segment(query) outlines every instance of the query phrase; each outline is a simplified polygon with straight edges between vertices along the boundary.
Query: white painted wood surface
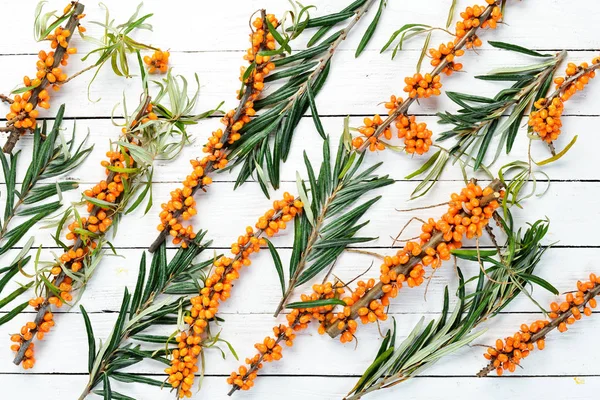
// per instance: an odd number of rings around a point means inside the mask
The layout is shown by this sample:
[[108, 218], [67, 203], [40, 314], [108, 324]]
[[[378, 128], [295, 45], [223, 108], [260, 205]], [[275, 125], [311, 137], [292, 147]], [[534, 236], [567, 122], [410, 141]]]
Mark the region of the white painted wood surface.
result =
[[[600, 142], [596, 129], [600, 122], [600, 82], [591, 82], [587, 89], [566, 104], [563, 133], [557, 144], [560, 149], [576, 134], [580, 135], [577, 145], [559, 162], [545, 169], [553, 181], [545, 197], [527, 201], [525, 210], [514, 211], [518, 224], [548, 216], [552, 222], [548, 240], [559, 244], [546, 254], [537, 272], [563, 291], [571, 290], [578, 279], [598, 270], [596, 259], [600, 248], [598, 201], [600, 194], [600, 159], [595, 155]], [[508, 377], [479, 379], [472, 377], [484, 363], [481, 347], [468, 348], [444, 359], [418, 379], [370, 396], [381, 399], [513, 398], [596, 399], [600, 384], [599, 348], [596, 342], [600, 321], [599, 315], [574, 325], [567, 335], [551, 334], [545, 352], [537, 352], [522, 363], [524, 368]], [[141, 34], [139, 39], [172, 50], [172, 64], [177, 72], [189, 77], [196, 71], [203, 86], [198, 111], [205, 110], [224, 100], [226, 109], [233, 107], [238, 74], [247, 40], [247, 17], [259, 7], [280, 15], [289, 4], [280, 0], [179, 1], [170, 3], [148, 0], [142, 10], [153, 13], [154, 31]], [[379, 103], [402, 90], [404, 76], [413, 74], [421, 43], [411, 42], [395, 61], [378, 51], [392, 32], [406, 23], [444, 24], [450, 0], [390, 1], [370, 48], [356, 61], [352, 55], [368, 22], [363, 22], [336, 54], [329, 79], [317, 101], [325, 129], [337, 144], [344, 116], [350, 114], [353, 127], [365, 116], [384, 111]], [[321, 337], [312, 328], [299, 336], [293, 349], [285, 349], [283, 362], [267, 365], [252, 392], [235, 394], [245, 399], [341, 399], [370, 362], [381, 339], [375, 326], [360, 327], [358, 348]], [[187, 159], [197, 156], [205, 139], [220, 123], [214, 117], [190, 129], [196, 141], [176, 162], [159, 166], [155, 177], [154, 208], [145, 218], [139, 213], [125, 217], [113, 242], [124, 258], [106, 257], [80, 301], [88, 310], [98, 338], [105, 338], [114, 322], [124, 287], [134, 287], [140, 253], [154, 240], [158, 206], [189, 171]], [[32, 316], [20, 315], [0, 330], [0, 382], [4, 398], [76, 399], [86, 381], [87, 344], [82, 318], [77, 309], [57, 316], [57, 326], [36, 349], [38, 362], [32, 374], [12, 365], [7, 335]], [[510, 42], [545, 51], [568, 49], [570, 62], [589, 61], [600, 52], [599, 30], [600, 3], [580, 0], [508, 0], [506, 26], [483, 34], [481, 38]], [[103, 177], [99, 164], [109, 140], [119, 134], [108, 118], [124, 92], [129, 99], [137, 99], [139, 82], [116, 77], [107, 69], [100, 73], [92, 88], [93, 103], [85, 97], [89, 74], [73, 81], [55, 97], [54, 104], [66, 102], [67, 127], [76, 119], [79, 133], [89, 130], [96, 149], [83, 166], [69, 175], [86, 187]], [[223, 336], [232, 342], [241, 358], [254, 354], [253, 344], [269, 333], [276, 322], [271, 315], [279, 299], [279, 285], [269, 256], [265, 251], [254, 258], [252, 267], [246, 270], [223, 308]], [[382, 254], [391, 254], [391, 239], [413, 214], [394, 211], [443, 202], [451, 192], [460, 189], [461, 171], [448, 170], [440, 184], [427, 196], [419, 201], [407, 202], [416, 183], [403, 178], [422, 162], [389, 151], [370, 155], [368, 162], [386, 161], [382, 169], [398, 182], [382, 191], [383, 198], [367, 216], [372, 221], [362, 233], [380, 238], [366, 247]], [[194, 225], [208, 230], [216, 252], [222, 251], [270, 205], [253, 181], [233, 192], [232, 175], [217, 175], [209, 192], [198, 197], [199, 217]], [[0, 23], [8, 34], [0, 43], [0, 91], [6, 93], [17, 85], [25, 72], [31, 74], [40, 44], [34, 42], [30, 33], [34, 3], [1, 0]], [[440, 308], [444, 285], [457, 285], [453, 268], [447, 265], [433, 276], [424, 300], [424, 287], [405, 291], [393, 302], [390, 312], [399, 322], [399, 334], [404, 336], [423, 314], [434, 319]], [[444, 79], [444, 89], [492, 95], [500, 88], [497, 83], [476, 81], [472, 77], [499, 66], [524, 65], [532, 60], [485, 46], [477, 54], [470, 52], [462, 59], [466, 72]], [[320, 140], [309, 118], [304, 118], [298, 127], [288, 163], [282, 168], [282, 190], [294, 191], [295, 170], [303, 171], [301, 151], [306, 150], [311, 158], [320, 159]], [[484, 344], [513, 332], [522, 323], [539, 317], [529, 300], [520, 298], [503, 314], [488, 324], [489, 330], [476, 342]], [[225, 399], [228, 386], [224, 378], [240, 364], [230, 355], [225, 361], [215, 352], [209, 352], [204, 387], [194, 398]], [[434, 112], [456, 109], [444, 95], [437, 99], [430, 99], [411, 109], [439, 133]], [[371, 257], [348, 252], [340, 258], [336, 272], [343, 278], [353, 277], [371, 264]], [[173, 395], [152, 386], [115, 384], [112, 388], [140, 399], [170, 399]], [[135, 2], [104, 0], [116, 20], [126, 20], [135, 8]], [[521, 130], [511, 157], [503, 156], [496, 166], [527, 156], [525, 131]], [[289, 257], [292, 232], [283, 233], [275, 241], [285, 262]], [[315, 0], [319, 14], [336, 11], [348, 1]], [[160, 365], [144, 363], [131, 371], [148, 375], [161, 374]], [[104, 18], [99, 5], [86, 3], [86, 21]], [[49, 246], [45, 254], [54, 246], [48, 232], [39, 231], [36, 243]], [[544, 146], [534, 143], [533, 155], [538, 160], [548, 157]], [[25, 166], [32, 140], [25, 138], [20, 142]], [[536, 289], [539, 300], [544, 304], [554, 298]], [[416, 212], [421, 217], [436, 216], [440, 209]], [[68, 73], [79, 69], [78, 57], [74, 57]], [[65, 200], [78, 200], [77, 191], [66, 193]], [[460, 265], [469, 273], [476, 273], [477, 265]], [[92, 49], [88, 43], [76, 44], [82, 52]], [[459, 0], [457, 11], [472, 3]], [[61, 2], [51, 0], [50, 7], [63, 8]], [[87, 23], [90, 36], [99, 30]], [[449, 38], [435, 35], [432, 44]], [[3, 256], [6, 261], [18, 250]]]

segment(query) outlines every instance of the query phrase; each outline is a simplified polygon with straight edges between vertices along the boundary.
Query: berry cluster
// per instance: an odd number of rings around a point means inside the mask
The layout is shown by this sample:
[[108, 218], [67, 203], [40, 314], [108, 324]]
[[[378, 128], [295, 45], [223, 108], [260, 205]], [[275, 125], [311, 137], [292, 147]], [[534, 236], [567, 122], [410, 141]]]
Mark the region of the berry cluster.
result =
[[143, 60], [147, 67], [149, 74], [164, 73], [168, 72], [168, 64], [170, 55], [170, 51], [162, 51], [158, 49], [150, 56], [144, 56]]
[[597, 302], [594, 297], [600, 292], [600, 276], [591, 273], [587, 282], [577, 282], [577, 290], [574, 294], [568, 292], [565, 299], [562, 303], [553, 302], [550, 306], [551, 310], [549, 314], [550, 320], [539, 320], [529, 325], [525, 324], [521, 325], [520, 331], [504, 340], [498, 339], [494, 347], [489, 347], [484, 356], [489, 362], [489, 366], [480, 372], [480, 377], [494, 369], [499, 377], [505, 371], [514, 372], [518, 364], [534, 350], [534, 343], [540, 351], [545, 348], [545, 336], [554, 329], [558, 329], [559, 333], [568, 331], [567, 326], [573, 324], [584, 316], [592, 316], [592, 308], [597, 308]]
[[197, 358], [201, 350], [202, 335], [205, 331], [210, 320], [214, 318], [218, 311], [221, 302], [225, 301], [230, 297], [233, 282], [239, 278], [241, 267], [251, 265], [250, 255], [259, 252], [262, 246], [266, 246], [266, 241], [259, 237], [264, 233], [271, 237], [280, 230], [286, 228], [286, 223], [292, 220], [297, 213], [301, 212], [303, 204], [286, 191], [283, 200], [273, 201], [273, 208], [261, 216], [255, 226], [257, 231], [248, 226], [244, 235], [240, 236], [236, 242], [231, 245], [231, 251], [233, 257], [222, 256], [214, 261], [214, 272], [205, 281], [199, 295], [191, 299], [191, 311], [184, 317], [184, 321], [189, 327], [187, 332], [181, 332], [177, 339], [180, 348], [172, 353], [171, 366], [164, 371], [169, 375], [168, 381], [171, 386], [177, 389], [179, 397], [191, 397], [191, 387], [194, 380], [194, 374], [197, 370]]
[[568, 64], [565, 77], [557, 77], [554, 81], [557, 90], [547, 98], [542, 98], [534, 103], [534, 109], [530, 114], [528, 124], [543, 140], [549, 143], [557, 139], [561, 132], [562, 123], [561, 118], [564, 108], [564, 103], [568, 100], [577, 92], [583, 90], [590, 80], [595, 77], [595, 70], [600, 68], [600, 56], [593, 59], [591, 66], [585, 62], [578, 66], [573, 63]]
[[229, 111], [221, 120], [224, 127], [214, 131], [204, 146], [202, 151], [207, 154], [201, 159], [190, 160], [194, 171], [185, 179], [183, 189], [177, 189], [171, 193], [171, 200], [161, 206], [163, 210], [160, 214], [161, 223], [157, 227], [158, 231], [163, 232], [167, 231], [173, 238], [173, 243], [185, 245], [188, 240], [193, 239], [194, 234], [192, 225], [183, 226], [183, 222], [191, 218], [196, 212], [196, 203], [193, 198], [194, 194], [200, 189], [204, 190], [213, 180], [207, 175], [215, 170], [226, 168], [228, 163], [227, 154], [227, 148], [241, 138], [240, 131], [255, 113], [254, 103], [259, 97], [264, 87], [264, 79], [275, 67], [268, 56], [263, 56], [258, 53], [264, 50], [273, 50], [276, 46], [276, 42], [272, 34], [268, 32], [267, 19], [272, 26], [277, 27], [279, 23], [273, 14], [268, 14], [263, 18], [256, 18], [252, 24], [255, 29], [250, 36], [251, 46], [244, 57], [248, 62], [253, 64], [251, 73], [247, 74], [246, 68], [242, 67], [240, 79], [244, 82], [244, 90], [237, 95], [241, 102], [237, 109]]
[[[32, 340], [35, 334], [38, 340], [42, 340], [44, 336], [54, 325], [53, 314], [46, 311], [39, 326], [34, 322], [29, 322], [22, 326], [19, 334], [15, 334], [11, 336], [11, 341], [15, 343], [10, 348], [15, 352], [19, 351], [23, 342]], [[34, 344], [31, 342], [25, 352], [22, 365], [25, 370], [33, 368], [35, 363], [34, 352]], [[37, 310], [44, 302], [44, 297], [38, 297], [29, 301], [29, 305]]]

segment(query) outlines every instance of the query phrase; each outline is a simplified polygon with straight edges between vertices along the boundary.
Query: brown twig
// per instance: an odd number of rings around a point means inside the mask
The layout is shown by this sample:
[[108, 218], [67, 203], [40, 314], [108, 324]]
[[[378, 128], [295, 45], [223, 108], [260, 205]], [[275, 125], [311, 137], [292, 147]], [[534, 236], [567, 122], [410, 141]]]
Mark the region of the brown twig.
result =
[[0, 101], [6, 102], [6, 103], [10, 104], [14, 103], [14, 100], [7, 96], [3, 94], [0, 94]]
[[[435, 232], [430, 239], [422, 248], [422, 253], [418, 256], [411, 256], [409, 260], [406, 264], [400, 265], [393, 269], [398, 274], [404, 274], [406, 277], [414, 267], [421, 261], [422, 257], [426, 255], [426, 250], [430, 248], [436, 249], [439, 244], [443, 242], [443, 233], [439, 232]], [[381, 298], [383, 295], [383, 284], [380, 280], [375, 286], [365, 293], [363, 297], [354, 303], [351, 307], [350, 319], [356, 319], [358, 315], [358, 310], [363, 307], [368, 307], [371, 301]], [[493, 193], [480, 199], [481, 208], [485, 206], [494, 200], [498, 200], [500, 196], [499, 192], [503, 186], [502, 182], [497, 178], [490, 183], [488, 187], [492, 189]], [[338, 324], [333, 324], [326, 329], [327, 333], [333, 338], [339, 335], [342, 331], [338, 328]], [[462, 213], [464, 217], [467, 214]]]
[[[531, 336], [529, 342], [534, 343], [541, 339], [544, 339], [551, 331], [555, 329], [573, 315], [572, 310], [574, 307], [563, 313], [557, 318], [556, 318], [543, 328]], [[584, 297], [584, 302], [577, 308], [581, 310], [584, 308], [591, 299], [600, 294], [600, 286], [598, 283], [594, 288], [587, 292]], [[496, 369], [491, 361], [487, 366], [477, 373], [476, 377], [485, 377], [491, 372]]]
[[[67, 45], [75, 34], [75, 30], [79, 24], [79, 20], [78, 16], [83, 13], [85, 6], [78, 2], [73, 2], [73, 11], [66, 25], [65, 29], [70, 31], [72, 34], [65, 38]], [[2, 150], [5, 153], [11, 153], [19, 139], [21, 135], [25, 134], [30, 129], [24, 128], [17, 128], [10, 124], [10, 134]], [[27, 101], [31, 103], [35, 109], [38, 104], [38, 99], [39, 95], [50, 83], [46, 75], [41, 81], [40, 85], [32, 90], [30, 99]], [[60, 45], [55, 49], [54, 62], [50, 69], [59, 67], [67, 48]]]

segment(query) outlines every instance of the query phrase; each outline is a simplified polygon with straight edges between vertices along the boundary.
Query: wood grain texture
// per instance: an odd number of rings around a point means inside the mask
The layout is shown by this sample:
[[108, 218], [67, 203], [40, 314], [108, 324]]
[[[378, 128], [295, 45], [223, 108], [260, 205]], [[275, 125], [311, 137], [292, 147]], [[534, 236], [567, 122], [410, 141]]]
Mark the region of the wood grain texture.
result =
[[[545, 197], [528, 199], [523, 210], [514, 210], [517, 225], [548, 216], [551, 222], [547, 243], [558, 242], [545, 256], [538, 268], [539, 275], [555, 284], [561, 292], [572, 290], [577, 280], [598, 271], [599, 235], [600, 159], [596, 154], [600, 141], [597, 128], [600, 123], [600, 82], [593, 82], [566, 104], [559, 150], [577, 133], [579, 141], [563, 159], [545, 169], [552, 181]], [[501, 399], [510, 398], [596, 399], [600, 384], [599, 349], [595, 340], [600, 328], [600, 314], [593, 317], [573, 326], [567, 334], [553, 334], [547, 341], [547, 351], [535, 353], [510, 377], [480, 379], [472, 377], [484, 363], [481, 347], [469, 347], [440, 361], [422, 377], [370, 397], [377, 399]], [[247, 45], [248, 17], [261, 7], [280, 16], [289, 4], [280, 0], [234, 0], [166, 3], [158, 0], [146, 0], [142, 12], [153, 12], [153, 32], [143, 32], [135, 38], [170, 51], [175, 72], [190, 78], [197, 72], [202, 89], [197, 111], [204, 111], [225, 100], [224, 110], [234, 106], [241, 58]], [[413, 74], [422, 42], [410, 41], [396, 60], [378, 52], [392, 32], [407, 23], [417, 22], [438, 25], [445, 23], [450, 0], [390, 1], [367, 51], [356, 61], [353, 55], [367, 24], [363, 22], [335, 54], [330, 77], [317, 101], [324, 127], [335, 148], [341, 134], [344, 117], [349, 115], [351, 126], [359, 126], [363, 117], [384, 111], [381, 102], [402, 91], [404, 76]], [[266, 366], [253, 391], [235, 395], [247, 399], [341, 399], [370, 362], [381, 339], [376, 326], [359, 327], [357, 348], [318, 335], [313, 327], [300, 335], [293, 349], [285, 349], [284, 361]], [[194, 141], [175, 162], [156, 162], [154, 206], [146, 217], [140, 210], [123, 218], [113, 242], [121, 257], [106, 256], [80, 300], [89, 313], [98, 338], [105, 338], [114, 322], [124, 287], [134, 287], [140, 254], [154, 239], [159, 207], [189, 171], [188, 159], [200, 156], [203, 142], [220, 123], [215, 116], [190, 129]], [[600, 16], [600, 3], [577, 0], [508, 0], [506, 23], [496, 31], [482, 34], [482, 39], [505, 41], [544, 51], [569, 50], [569, 62], [589, 61], [600, 52], [596, 22]], [[57, 327], [37, 349], [38, 364], [30, 374], [9, 363], [12, 357], [7, 339], [0, 346], [0, 382], [8, 399], [26, 394], [28, 398], [75, 399], [86, 382], [87, 342], [79, 308], [57, 314]], [[65, 178], [80, 181], [82, 189], [105, 177], [99, 164], [108, 145], [120, 132], [110, 119], [116, 104], [126, 98], [131, 105], [139, 97], [139, 80], [115, 77], [108, 69], [100, 72], [87, 99], [88, 74], [74, 80], [55, 96], [53, 106], [66, 101], [67, 133], [75, 122], [79, 139], [87, 135], [96, 148], [85, 164]], [[423, 160], [388, 151], [369, 155], [366, 164], [385, 161], [381, 170], [398, 182], [379, 192], [384, 196], [364, 217], [372, 222], [360, 233], [380, 238], [360, 248], [386, 255], [394, 252], [391, 239], [412, 216], [433, 217], [443, 212], [443, 208], [408, 212], [395, 211], [443, 202], [463, 184], [460, 169], [448, 168], [437, 187], [422, 200], [408, 200], [418, 181], [406, 181], [405, 176], [419, 168]], [[253, 265], [244, 271], [229, 300], [223, 306], [223, 337], [231, 341], [241, 358], [254, 354], [253, 344], [268, 334], [277, 321], [271, 316], [279, 300], [279, 283], [269, 253], [264, 251], [253, 258]], [[270, 206], [254, 181], [232, 191], [235, 175], [217, 174], [208, 192], [197, 197], [199, 215], [193, 225], [208, 230], [213, 243], [204, 258], [223, 251]], [[24, 73], [33, 74], [37, 51], [42, 48], [28, 32], [32, 22], [33, 3], [3, 1], [0, 21], [6, 32], [25, 32], [10, 40], [0, 40], [0, 59], [4, 65], [0, 80], [0, 92], [6, 93], [17, 86]], [[446, 265], [433, 276], [428, 288], [404, 289], [389, 309], [398, 322], [400, 337], [404, 337], [421, 316], [437, 318], [445, 286], [455, 289], [458, 280], [452, 265]], [[444, 80], [444, 89], [492, 96], [503, 86], [499, 83], [478, 81], [473, 77], [499, 67], [531, 64], [535, 59], [491, 48], [486, 42], [481, 50], [464, 55], [465, 72]], [[295, 192], [295, 172], [305, 173], [302, 158], [305, 149], [314, 166], [321, 158], [321, 141], [308, 115], [299, 124], [288, 161], [283, 167], [281, 191]], [[534, 305], [524, 297], [518, 298], [504, 313], [483, 327], [489, 330], [475, 342], [485, 345], [514, 332], [520, 324], [540, 317]], [[225, 360], [213, 350], [207, 356], [207, 372], [202, 391], [195, 398], [226, 399], [226, 376], [239, 364], [231, 355]], [[368, 275], [377, 276], [378, 261], [364, 254], [343, 253], [335, 269], [342, 279], [350, 279], [374, 264]], [[443, 93], [439, 98], [425, 100], [411, 110], [432, 128], [435, 137], [445, 129], [436, 122], [435, 112], [457, 109]], [[153, 387], [113, 383], [113, 389], [140, 399], [173, 399], [172, 393]], [[104, 0], [116, 22], [125, 21], [135, 9], [136, 2]], [[492, 170], [527, 155], [526, 129], [522, 128], [511, 156], [502, 155]], [[284, 264], [289, 258], [293, 232], [280, 233], [272, 242], [280, 249]], [[92, 49], [91, 44], [74, 37], [79, 53], [65, 71], [70, 74], [82, 68], [81, 55]], [[6, 338], [33, 315], [29, 312], [0, 327], [0, 337]], [[48, 230], [35, 231], [37, 245], [49, 246], [42, 253], [48, 258], [55, 249]], [[318, 15], [335, 11], [348, 1], [315, 0]], [[162, 365], [144, 362], [130, 371], [160, 377]], [[86, 4], [86, 22], [104, 19], [103, 9], [97, 4]], [[25, 137], [18, 143], [24, 166], [30, 161], [31, 137]], [[535, 141], [531, 152], [537, 161], [549, 157], [546, 147]], [[554, 300], [554, 296], [534, 288], [542, 305]], [[459, 265], [468, 274], [477, 273], [478, 265], [464, 262]], [[79, 191], [64, 192], [65, 201], [79, 201]], [[26, 241], [22, 241], [2, 259], [8, 263]], [[436, 32], [431, 43], [450, 40], [445, 34]], [[99, 35], [99, 28], [87, 23], [89, 36]], [[63, 3], [51, 0], [47, 9], [62, 9]], [[459, 0], [457, 13], [473, 1]], [[419, 225], [407, 229], [405, 237], [413, 237]], [[23, 179], [25, 166], [16, 181]], [[485, 238], [480, 245], [491, 245]], [[6, 187], [1, 179], [0, 192]], [[16, 288], [15, 281], [6, 290]]]

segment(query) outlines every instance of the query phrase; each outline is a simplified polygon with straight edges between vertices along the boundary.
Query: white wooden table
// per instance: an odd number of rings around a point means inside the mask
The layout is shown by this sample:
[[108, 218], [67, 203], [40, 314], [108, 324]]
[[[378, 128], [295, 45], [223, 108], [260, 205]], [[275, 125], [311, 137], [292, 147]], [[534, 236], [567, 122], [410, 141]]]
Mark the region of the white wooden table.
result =
[[[563, 160], [545, 169], [553, 181], [545, 197], [529, 199], [524, 210], [514, 210], [518, 224], [548, 216], [552, 222], [547, 242], [560, 242], [544, 256], [537, 272], [563, 291], [572, 290], [577, 280], [599, 270], [596, 258], [600, 249], [598, 199], [600, 192], [600, 137], [597, 132], [600, 121], [600, 82], [594, 82], [565, 105], [564, 132], [556, 145], [562, 149], [575, 133], [580, 135], [578, 143]], [[371, 396], [382, 399], [501, 399], [510, 398], [593, 399], [600, 389], [600, 349], [596, 340], [600, 327], [600, 315], [574, 325], [566, 335], [554, 333], [548, 338], [546, 351], [533, 353], [516, 373], [500, 378], [474, 378], [474, 374], [484, 365], [481, 347], [468, 348], [444, 359], [417, 379]], [[226, 109], [234, 107], [240, 65], [247, 45], [249, 15], [261, 7], [279, 16], [289, 4], [282, 0], [164, 1], [146, 0], [143, 12], [153, 12], [154, 31], [137, 36], [142, 40], [172, 51], [171, 63], [177, 72], [190, 78], [197, 71], [202, 87], [198, 111], [209, 109], [224, 99]], [[385, 112], [379, 103], [402, 91], [404, 77], [413, 74], [421, 43], [413, 40], [395, 61], [378, 51], [392, 32], [406, 23], [445, 24], [450, 0], [390, 1], [369, 49], [356, 61], [353, 53], [368, 22], [362, 22], [335, 57], [329, 79], [317, 101], [325, 129], [337, 144], [345, 115], [350, 115], [352, 126], [359, 126], [363, 117]], [[235, 397], [251, 399], [339, 399], [350, 389], [372, 359], [381, 340], [376, 325], [358, 327], [358, 348], [319, 336], [313, 327], [300, 335], [292, 349], [285, 348], [283, 361], [266, 365], [251, 392], [237, 393]], [[143, 218], [141, 213], [125, 217], [113, 242], [123, 258], [106, 256], [81, 300], [89, 313], [98, 338], [106, 338], [114, 322], [124, 287], [134, 287], [140, 255], [155, 237], [159, 205], [189, 172], [188, 159], [199, 155], [205, 138], [220, 125], [215, 117], [190, 129], [196, 140], [177, 161], [157, 167], [153, 210]], [[33, 315], [21, 315], [0, 329], [0, 385], [3, 399], [75, 399], [87, 380], [87, 340], [79, 308], [56, 316], [57, 326], [36, 349], [37, 364], [31, 373], [13, 365], [8, 336]], [[569, 62], [589, 61], [600, 53], [600, 37], [597, 22], [600, 17], [600, 3], [581, 0], [508, 0], [505, 26], [481, 34], [482, 39], [505, 41], [544, 51], [569, 50]], [[139, 93], [139, 81], [119, 79], [106, 68], [91, 89], [95, 104], [85, 97], [89, 75], [73, 80], [55, 97], [53, 110], [65, 101], [68, 128], [76, 118], [80, 137], [89, 130], [96, 147], [88, 161], [71, 175], [85, 188], [103, 178], [102, 160], [110, 139], [116, 138], [119, 132], [108, 117], [124, 91], [133, 104]], [[253, 344], [270, 334], [276, 322], [272, 316], [280, 295], [278, 280], [268, 252], [261, 252], [244, 273], [220, 313], [225, 319], [222, 336], [231, 342], [242, 359], [254, 354]], [[413, 214], [423, 217], [439, 215], [439, 209], [400, 214], [394, 210], [439, 203], [462, 186], [459, 170], [449, 170], [432, 193], [417, 202], [407, 202], [416, 183], [402, 178], [417, 168], [422, 161], [389, 151], [370, 155], [368, 162], [386, 161], [382, 169], [398, 182], [384, 190], [382, 199], [367, 216], [371, 221], [362, 233], [380, 238], [364, 248], [383, 254], [392, 254], [391, 239]], [[216, 252], [224, 250], [270, 206], [256, 183], [250, 182], [233, 192], [233, 175], [217, 175], [209, 193], [197, 197], [199, 214], [194, 225], [208, 230]], [[6, 94], [20, 82], [23, 74], [33, 74], [37, 51], [46, 46], [32, 40], [33, 2], [2, 1], [0, 21], [5, 37], [0, 43], [0, 90]], [[432, 278], [424, 301], [424, 287], [403, 291], [390, 307], [403, 337], [424, 313], [434, 319], [440, 309], [444, 285], [456, 288], [457, 279], [452, 267], [445, 266]], [[499, 84], [476, 81], [473, 76], [501, 66], [524, 65], [533, 61], [486, 45], [477, 54], [470, 52], [462, 59], [466, 72], [444, 79], [444, 89], [489, 95], [498, 92]], [[304, 149], [318, 161], [321, 143], [309, 116], [300, 123], [289, 160], [282, 170], [282, 190], [295, 191], [295, 170], [305, 171], [300, 160]], [[522, 296], [488, 325], [489, 329], [476, 343], [488, 343], [512, 333], [523, 323], [540, 317], [532, 303]], [[228, 388], [224, 378], [240, 364], [230, 355], [223, 361], [217, 351], [209, 351], [203, 389], [195, 398], [225, 399]], [[457, 108], [443, 95], [411, 109], [437, 133], [435, 112]], [[368, 255], [344, 254], [336, 267], [338, 275], [348, 279], [367, 268], [372, 260]], [[171, 399], [171, 393], [151, 386], [113, 384], [113, 389], [140, 399]], [[105, 0], [114, 18], [124, 22], [135, 9], [134, 2]], [[510, 157], [503, 156], [496, 166], [525, 157], [527, 141], [523, 128]], [[289, 230], [275, 240], [284, 261], [288, 259], [293, 233]], [[315, 0], [320, 15], [339, 10], [347, 1]], [[105, 18], [97, 4], [86, 1], [86, 21]], [[142, 364], [133, 371], [162, 378], [161, 369], [155, 364]], [[49, 232], [38, 231], [35, 243], [50, 246], [44, 253], [47, 257], [53, 245]], [[547, 158], [547, 149], [537, 141], [533, 155], [537, 159]], [[554, 300], [552, 295], [535, 290], [542, 305]], [[33, 142], [26, 137], [17, 145], [27, 154]], [[74, 57], [66, 72], [78, 71], [78, 57]], [[87, 43], [77, 43], [81, 55], [92, 48]], [[66, 194], [66, 201], [78, 200], [77, 190]], [[450, 39], [436, 34], [431, 44]], [[457, 12], [472, 2], [459, 0]], [[62, 9], [63, 3], [53, 0], [49, 6]], [[476, 267], [465, 265], [466, 273], [476, 273]], [[90, 35], [99, 31], [87, 23]]]

